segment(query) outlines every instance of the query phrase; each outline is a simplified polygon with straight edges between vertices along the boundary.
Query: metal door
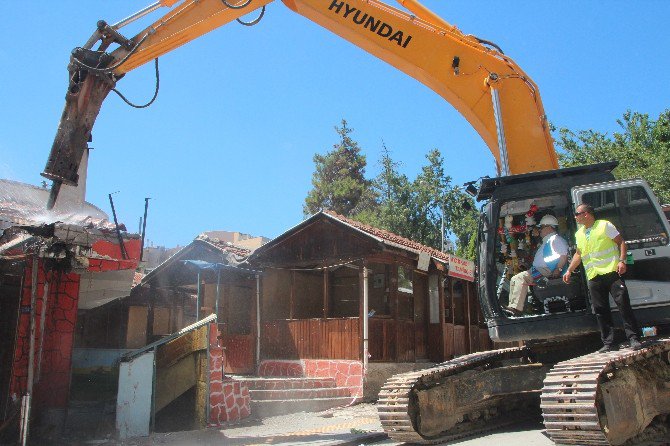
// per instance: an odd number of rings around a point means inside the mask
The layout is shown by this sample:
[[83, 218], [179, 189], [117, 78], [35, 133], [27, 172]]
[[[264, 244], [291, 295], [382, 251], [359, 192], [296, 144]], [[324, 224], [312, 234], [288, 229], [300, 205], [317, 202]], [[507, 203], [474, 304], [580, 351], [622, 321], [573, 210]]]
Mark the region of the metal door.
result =
[[153, 350], [126, 362], [122, 362], [119, 367], [119, 380], [117, 400], [116, 427], [121, 439], [140, 436], [148, 436], [150, 431], [152, 402], [153, 398], [154, 356]]
[[609, 182], [576, 187], [571, 190], [575, 209], [580, 204], [585, 203], [593, 206], [596, 218], [608, 220], [615, 225], [623, 237], [635, 263], [629, 265], [625, 277], [631, 299], [631, 303], [634, 308], [648, 308], [670, 305], [670, 248], [669, 241], [670, 227], [655, 196], [644, 180], [636, 179]]

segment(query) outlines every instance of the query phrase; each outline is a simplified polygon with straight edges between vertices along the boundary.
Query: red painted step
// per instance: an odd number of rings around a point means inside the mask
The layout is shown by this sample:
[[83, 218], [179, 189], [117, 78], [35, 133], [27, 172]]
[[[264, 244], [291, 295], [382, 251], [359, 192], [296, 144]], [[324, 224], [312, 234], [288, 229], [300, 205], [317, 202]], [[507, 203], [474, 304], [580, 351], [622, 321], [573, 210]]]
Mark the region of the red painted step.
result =
[[312, 389], [333, 388], [337, 387], [336, 382], [330, 378], [299, 378], [277, 377], [268, 378], [262, 377], [241, 377], [233, 379], [241, 382], [241, 384], [246, 386], [251, 390], [279, 390], [302, 389]]
[[301, 399], [324, 398], [331, 398], [346, 397], [350, 396], [350, 390], [347, 388], [339, 388], [334, 388], [300, 389], [262, 390], [258, 390], [250, 389], [250, 396], [253, 401], [266, 400], [292, 400]]
[[251, 400], [251, 411], [253, 416], [260, 417], [299, 412], [316, 412], [325, 410], [330, 408], [352, 404], [359, 400], [351, 395], [352, 388], [338, 387], [334, 379], [330, 378], [280, 377], [260, 377], [238, 376], [233, 378], [249, 389]]
[[252, 398], [251, 407], [252, 415], [260, 418], [277, 415], [301, 412], [320, 412], [335, 407], [345, 406], [354, 404], [360, 400], [353, 397], [340, 397], [338, 398], [317, 398], [289, 400], [266, 400], [254, 401]]

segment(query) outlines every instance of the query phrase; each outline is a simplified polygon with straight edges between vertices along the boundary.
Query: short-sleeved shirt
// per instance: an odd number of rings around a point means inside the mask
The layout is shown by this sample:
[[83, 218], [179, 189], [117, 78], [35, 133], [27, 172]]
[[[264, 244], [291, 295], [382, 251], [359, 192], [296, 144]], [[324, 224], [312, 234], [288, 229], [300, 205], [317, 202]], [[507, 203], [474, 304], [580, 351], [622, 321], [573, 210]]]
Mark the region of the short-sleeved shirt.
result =
[[534, 258], [533, 265], [536, 269], [547, 268], [552, 271], [555, 270], [559, 262], [561, 256], [567, 256], [568, 252], [568, 244], [562, 237], [555, 233], [551, 233], [543, 238], [543, 243], [537, 250]]
[[[613, 240], [620, 234], [616, 227], [610, 222], [609, 221], [605, 221], [605, 232], [608, 237]], [[585, 236], [587, 240], [588, 240], [590, 236], [591, 230], [593, 227], [592, 225], [591, 228], [585, 228]]]

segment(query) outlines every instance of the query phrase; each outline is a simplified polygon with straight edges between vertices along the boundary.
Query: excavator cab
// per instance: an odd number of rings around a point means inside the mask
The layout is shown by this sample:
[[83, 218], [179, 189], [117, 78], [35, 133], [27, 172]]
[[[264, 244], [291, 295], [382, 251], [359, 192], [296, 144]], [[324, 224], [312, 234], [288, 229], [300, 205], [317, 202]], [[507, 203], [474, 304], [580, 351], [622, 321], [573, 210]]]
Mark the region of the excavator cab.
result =
[[[559, 271], [546, 277], [533, 267], [536, 257], [542, 257], [543, 236], [549, 231], [542, 232], [542, 221], [552, 221], [556, 223], [551, 233], [556, 234], [557, 242], [565, 251], [561, 271], [567, 267], [568, 251], [574, 252], [574, 247], [569, 241], [574, 230], [574, 224], [571, 220], [570, 201], [568, 196], [565, 192], [546, 195], [537, 194], [517, 199], [511, 199], [501, 203], [499, 220], [496, 231], [499, 238], [494, 255], [497, 277], [496, 297], [504, 313], [513, 318], [578, 311], [586, 309], [586, 300], [582, 281], [577, 279], [568, 284], [563, 283]], [[524, 284], [532, 279], [534, 285], [528, 286]], [[518, 276], [524, 280], [515, 281], [513, 277]], [[523, 287], [523, 293], [518, 292]]]
[[574, 235], [577, 229], [573, 214], [577, 204], [588, 203], [594, 207], [597, 217], [609, 220], [621, 231], [635, 263], [626, 275], [632, 304], [640, 323], [670, 321], [670, 247], [668, 243], [669, 227], [654, 196], [644, 180], [613, 181], [612, 169], [617, 165], [613, 162], [587, 166], [481, 180], [477, 200], [486, 200], [480, 220], [478, 265], [481, 306], [488, 322], [489, 333], [493, 339], [501, 341], [541, 340], [597, 332], [597, 325], [592, 312], [583, 269], [579, 268], [569, 284], [564, 284], [559, 274], [547, 278], [534, 271], [533, 285], [523, 292], [520, 301], [517, 293], [510, 297], [510, 283], [515, 275], [530, 269], [541, 242], [539, 223], [544, 216], [551, 215], [557, 223], [556, 233], [567, 242], [568, 262], [576, 249]]

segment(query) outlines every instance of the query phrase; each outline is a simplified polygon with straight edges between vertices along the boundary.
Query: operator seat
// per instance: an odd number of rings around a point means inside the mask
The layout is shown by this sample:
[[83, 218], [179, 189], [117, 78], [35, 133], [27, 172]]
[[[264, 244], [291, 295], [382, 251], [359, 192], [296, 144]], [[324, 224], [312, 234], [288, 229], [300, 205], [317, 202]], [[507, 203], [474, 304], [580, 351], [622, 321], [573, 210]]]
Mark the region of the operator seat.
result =
[[541, 311], [545, 314], [567, 312], [575, 312], [586, 308], [586, 300], [583, 294], [580, 282], [575, 275], [570, 284], [565, 284], [561, 278], [552, 279], [548, 279], [542, 284], [538, 284], [532, 287], [534, 297], [541, 306]]

